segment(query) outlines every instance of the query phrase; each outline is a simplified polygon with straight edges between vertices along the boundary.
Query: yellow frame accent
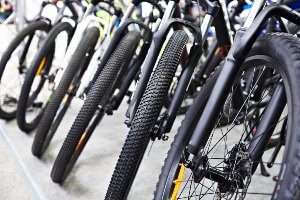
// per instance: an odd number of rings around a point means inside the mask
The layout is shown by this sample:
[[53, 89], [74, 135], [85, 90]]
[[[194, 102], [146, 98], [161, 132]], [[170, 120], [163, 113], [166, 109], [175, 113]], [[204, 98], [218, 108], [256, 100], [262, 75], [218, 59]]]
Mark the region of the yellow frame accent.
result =
[[77, 151], [86, 137], [86, 132], [84, 132], [80, 139], [80, 140], [76, 147], [76, 151]]
[[[69, 94], [68, 93], [64, 96], [63, 103], [66, 104], [68, 99], [69, 99]], [[69, 88], [70, 92], [71, 91], [76, 87], [74, 85], [70, 85]]]
[[183, 163], [180, 168], [180, 171], [179, 171], [177, 179], [174, 181], [173, 182], [175, 185], [171, 198], [171, 200], [175, 200], [177, 197], [182, 181], [183, 180], [186, 167], [185, 167]]
[[46, 57], [43, 57], [43, 58], [38, 68], [35, 76], [39, 76], [41, 73], [41, 72], [45, 65], [46, 61]]

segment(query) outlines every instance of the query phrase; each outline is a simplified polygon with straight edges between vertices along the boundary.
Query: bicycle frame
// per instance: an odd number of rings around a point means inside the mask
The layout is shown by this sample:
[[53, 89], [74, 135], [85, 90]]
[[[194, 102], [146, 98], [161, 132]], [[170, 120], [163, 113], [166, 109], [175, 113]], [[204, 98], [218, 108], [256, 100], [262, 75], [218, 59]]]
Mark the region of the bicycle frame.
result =
[[[200, 156], [203, 148], [207, 141], [213, 128], [218, 116], [226, 99], [224, 97], [229, 91], [233, 84], [242, 64], [245, 60], [247, 55], [250, 51], [252, 46], [258, 37], [263, 26], [268, 19], [275, 16], [284, 18], [296, 24], [300, 25], [300, 14], [285, 6], [279, 5], [271, 5], [262, 10], [259, 15], [257, 15], [264, 5], [266, 1], [262, 0], [256, 0], [245, 24], [244, 27], [237, 31], [235, 40], [218, 78], [209, 97], [206, 105], [202, 113], [194, 131], [187, 150], [193, 155]], [[276, 113], [281, 113], [282, 106], [276, 106], [276, 110], [275, 110], [267, 109], [261, 121], [265, 122], [259, 125], [258, 130], [264, 131], [265, 127], [268, 127], [278, 120]], [[272, 98], [271, 103], [274, 102], [281, 105], [284, 100], [284, 93], [277, 88], [278, 90]], [[251, 152], [251, 159], [260, 160], [261, 149], [256, 149]], [[263, 139], [259, 140], [264, 143], [268, 137], [268, 134], [262, 134]], [[258, 146], [263, 147], [263, 144]], [[269, 117], [273, 115], [275, 117]], [[269, 134], [272, 134], [271, 130]], [[257, 134], [260, 135], [261, 132]]]

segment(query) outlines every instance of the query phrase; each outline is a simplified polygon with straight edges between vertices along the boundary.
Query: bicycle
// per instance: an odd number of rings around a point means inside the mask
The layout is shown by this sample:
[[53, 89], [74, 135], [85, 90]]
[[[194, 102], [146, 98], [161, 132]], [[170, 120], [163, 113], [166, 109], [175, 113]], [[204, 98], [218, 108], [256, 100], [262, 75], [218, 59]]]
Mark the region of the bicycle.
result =
[[[134, 179], [143, 156], [150, 139], [154, 139], [159, 138], [166, 139], [169, 137], [164, 134], [170, 130], [165, 127], [169, 124], [164, 121], [167, 120], [173, 120], [176, 115], [169, 115], [168, 110], [166, 115], [161, 114], [161, 111], [163, 99], [167, 92], [171, 81], [174, 74], [170, 73], [169, 78], [162, 78], [167, 76], [165, 75], [161, 77], [160, 76], [166, 67], [169, 61], [166, 55], [166, 62], [165, 67], [161, 67], [161, 72], [157, 71], [157, 77], [161, 78], [153, 79], [152, 85], [150, 80], [141, 102], [138, 106], [138, 110], [135, 114], [127, 137], [112, 177], [106, 195], [106, 199], [121, 199], [126, 198], [130, 189], [132, 183]], [[166, 54], [170, 53], [175, 47], [184, 36], [180, 36], [171, 43], [173, 45]], [[161, 81], [165, 79], [166, 80], [166, 84], [162, 84], [161, 88], [157, 88], [158, 79]], [[182, 95], [177, 98], [183, 98], [186, 87], [181, 90], [175, 90]], [[220, 127], [230, 124], [234, 118], [230, 118], [228, 122], [224, 124], [219, 124]], [[204, 17], [204, 20], [201, 27], [201, 30], [204, 26], [207, 30], [207, 24]], [[180, 59], [180, 50], [178, 54], [172, 53], [174, 55], [178, 55], [177, 59]], [[178, 109], [181, 104], [177, 104], [173, 109]], [[211, 3], [206, 1], [208, 8]], [[174, 66], [175, 70], [178, 64], [178, 62]], [[225, 25], [224, 20], [221, 25]], [[189, 63], [185, 65], [189, 68]], [[211, 16], [212, 19], [217, 16]], [[155, 71], [152, 77], [155, 77]], [[221, 85], [227, 85], [226, 82]], [[221, 8], [218, 13], [222, 12]], [[164, 73], [168, 73], [166, 69]], [[189, 83], [190, 77], [187, 80]], [[181, 44], [185, 46], [185, 43]], [[175, 182], [175, 179], [171, 180]]]
[[[260, 195], [269, 196], [273, 199], [298, 199], [299, 195], [297, 167], [299, 163], [297, 155], [298, 150], [297, 137], [297, 106], [299, 99], [299, 93], [297, 89], [299, 82], [297, 67], [300, 63], [299, 52], [300, 42], [297, 37], [284, 33], [270, 33], [260, 37], [261, 30], [268, 19], [275, 16], [284, 31], [289, 32], [280, 18], [283, 17], [298, 25], [300, 21], [300, 14], [282, 5], [273, 5], [267, 6], [258, 14], [265, 5], [265, 1], [256, 0], [243, 28], [239, 29], [235, 37], [235, 41], [225, 61], [202, 88], [188, 112], [175, 138], [164, 164], [153, 199], [179, 199], [183, 197], [212, 198], [222, 199], [235, 198], [243, 199], [248, 195]], [[274, 179], [263, 187], [250, 188], [258, 165], [272, 136], [278, 127], [280, 131], [281, 141], [277, 144], [267, 166], [273, 168]], [[220, 125], [220, 120], [225, 114], [223, 109], [230, 110], [233, 114], [234, 120], [224, 126]], [[274, 163], [283, 144], [285, 148], [281, 163]], [[272, 83], [270, 87], [265, 87], [267, 83]]]
[[[147, 0], [143, 1], [133, 1], [128, 7], [122, 20], [121, 25], [116, 32], [107, 51], [106, 51], [98, 69], [102, 69], [91, 88], [84, 103], [71, 128], [54, 163], [51, 175], [52, 180], [57, 183], [62, 183], [69, 174], [91, 136], [96, 127], [101, 121], [105, 114], [111, 115], [113, 111], [118, 109], [122, 101], [127, 94], [129, 87], [139, 72], [141, 65], [146, 55], [152, 39], [152, 32], [148, 27], [150, 22], [154, 21], [152, 16], [147, 17], [144, 22], [129, 19], [133, 12], [135, 7], [144, 2], [150, 3], [158, 10], [161, 18], [163, 12], [159, 6], [159, 5], [152, 1]], [[129, 25], [136, 25], [141, 29], [142, 35], [135, 29], [126, 31]], [[153, 32], [159, 25], [154, 25]], [[140, 41], [142, 46], [138, 48]]]
[[[89, 4], [82, 20], [77, 27], [62, 64], [62, 69], [57, 72], [54, 81], [55, 87], [48, 101], [39, 123], [37, 129], [32, 146], [32, 153], [37, 157], [41, 157], [49, 145], [51, 140], [76, 94], [80, 88], [81, 82], [85, 82], [84, 77], [89, 83], [95, 74], [89, 73], [92, 77], [83, 76], [90, 69], [94, 73], [97, 69], [97, 64], [98, 58], [102, 59], [101, 54], [107, 46], [103, 46], [110, 41], [109, 37], [117, 21], [122, 14], [121, 10], [117, 9], [112, 3], [105, 1], [93, 0]], [[109, 23], [93, 15], [94, 8], [100, 3], [103, 3], [113, 8], [114, 12]], [[105, 27], [103, 38], [100, 38], [99, 25]]]
[[[59, 81], [55, 79], [56, 75], [62, 69], [58, 69], [51, 65], [46, 68], [44, 68], [38, 64], [42, 63], [49, 52], [50, 47], [56, 43], [58, 38], [66, 31], [68, 35], [67, 44], [69, 44], [77, 27], [78, 15], [76, 16], [74, 7], [70, 7], [74, 1], [67, 0], [63, 1], [65, 6], [61, 9], [51, 31], [48, 35], [38, 53], [31, 64], [30, 69], [26, 74], [25, 81], [22, 87], [18, 105], [17, 110], [17, 123], [20, 129], [25, 132], [29, 132], [37, 127], [43, 113], [45, 105], [45, 99], [42, 97], [48, 97], [47, 92], [50, 93], [54, 90]], [[100, 12], [106, 13], [109, 15], [114, 15], [110, 11], [103, 7], [98, 6], [95, 11], [96, 15]], [[89, 77], [93, 75], [91, 73], [87, 76], [82, 78], [81, 86], [84, 86], [79, 88], [79, 93], [82, 89], [80, 88], [85, 88]], [[66, 6], [72, 11], [73, 15], [73, 20], [63, 14]], [[43, 80], [43, 84], [35, 87], [38, 87], [38, 92], [32, 90], [36, 84], [36, 80], [40, 78]], [[98, 54], [101, 55], [104, 50], [104, 48], [108, 40], [103, 39], [102, 46], [100, 49]], [[104, 31], [106, 30], [109, 25], [102, 20], [102, 26], [100, 30]], [[37, 111], [37, 115], [33, 115], [33, 111]], [[47, 79], [49, 84], [44, 84]], [[45, 89], [48, 85], [49, 90]], [[83, 5], [79, 2], [77, 2], [81, 6]], [[61, 45], [60, 51], [63, 47]], [[76, 37], [79, 37], [78, 33]], [[73, 49], [74, 47], [74, 41], [73, 43]], [[41, 91], [44, 94], [40, 94]], [[101, 30], [104, 28], [105, 30]]]
[[[19, 33], [16, 36], [10, 43], [3, 54], [0, 61], [0, 77], [1, 83], [0, 87], [1, 92], [0, 97], [0, 118], [7, 120], [15, 119], [16, 113], [16, 108], [18, 100], [18, 85], [21, 84], [24, 77], [28, 69], [32, 56], [32, 52], [39, 47], [44, 40], [47, 34], [52, 26], [50, 20], [40, 15], [45, 7], [50, 4], [55, 5], [49, 2], [44, 2], [41, 7], [37, 18]], [[44, 64], [50, 65], [52, 61], [52, 56], [48, 56], [50, 57], [45, 60]]]
[[[62, 55], [57, 54], [63, 54], [67, 48], [73, 36], [76, 25], [79, 17], [72, 3], [82, 6], [80, 2], [76, 1], [64, 0], [63, 5], [58, 11], [58, 14], [50, 30], [33, 59], [27, 71], [22, 85], [17, 108], [16, 117], [19, 128], [24, 132], [28, 133], [37, 127], [44, 110], [46, 98], [48, 97], [46, 88], [49, 88], [49, 92], [53, 88], [54, 80], [58, 69], [53, 65], [60, 65], [56, 63], [63, 59]], [[65, 15], [64, 13], [67, 8], [72, 12], [72, 16]], [[51, 58], [51, 62], [46, 63], [47, 57]], [[66, 45], [62, 41], [66, 38]], [[59, 48], [55, 48], [59, 44]]]
[[[149, 55], [153, 55], [146, 58], [145, 63], [145, 69], [142, 73], [134, 95], [131, 102], [133, 106], [128, 109], [129, 118], [127, 122], [130, 124], [130, 130], [117, 163], [106, 194], [106, 199], [120, 199], [126, 198], [130, 189], [147, 146], [150, 140], [160, 139], [165, 140], [169, 137], [165, 134], [170, 131], [185, 94], [187, 88], [194, 70], [198, 63], [201, 53], [203, 43], [206, 39], [209, 28], [214, 21], [218, 41], [225, 54], [228, 50], [228, 46], [231, 46], [230, 30], [224, 16], [222, 7], [216, 2], [211, 3], [207, 1], [201, 3], [208, 8], [201, 27], [201, 30], [192, 24], [182, 20], [176, 19], [170, 19], [157, 34], [155, 48], [149, 50]], [[151, 75], [152, 70], [164, 39], [165, 35], [169, 30], [172, 25], [178, 24], [188, 27], [195, 37], [188, 58], [183, 57], [185, 66], [182, 73], [171, 103], [167, 110], [163, 111], [163, 104], [169, 89], [185, 47], [187, 43], [187, 36], [183, 30], [175, 31], [155, 69]], [[172, 8], [176, 5], [171, 3]], [[149, 69], [148, 73], [145, 72]]]

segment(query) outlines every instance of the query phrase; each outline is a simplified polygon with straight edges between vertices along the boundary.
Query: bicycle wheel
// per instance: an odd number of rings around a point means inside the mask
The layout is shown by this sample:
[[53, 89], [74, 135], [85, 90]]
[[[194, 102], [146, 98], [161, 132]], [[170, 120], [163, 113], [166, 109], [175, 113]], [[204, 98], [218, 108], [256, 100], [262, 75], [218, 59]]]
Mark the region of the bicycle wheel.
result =
[[32, 56], [43, 40], [51, 25], [45, 21], [37, 21], [32, 23], [22, 30], [11, 42], [3, 54], [0, 63], [0, 82], [1, 80], [0, 89], [0, 118], [7, 120], [15, 119], [16, 114], [18, 99], [20, 91], [20, 88], [29, 65], [32, 60]]
[[48, 95], [41, 91], [47, 86], [47, 88], [51, 88], [56, 71], [57, 67], [54, 67], [52, 62], [55, 52], [55, 45], [58, 39], [66, 39], [66, 38], [63, 38], [65, 32], [67, 36], [67, 43], [65, 46], [60, 40], [60, 46], [57, 52], [61, 53], [61, 50], [66, 49], [72, 37], [73, 32], [73, 28], [69, 22], [63, 22], [58, 24], [52, 28], [44, 42], [39, 51], [35, 56], [26, 75], [21, 91], [17, 108], [17, 123], [20, 129], [25, 132], [29, 132], [36, 128], [39, 122], [43, 112], [43, 108], [45, 107], [45, 97]]
[[153, 73], [134, 118], [132, 124], [116, 166], [107, 191], [105, 199], [125, 199], [129, 191], [140, 163], [150, 139], [150, 132], [154, 127], [161, 111], [165, 99], [174, 76], [185, 47], [188, 41], [188, 37], [184, 31], [180, 30], [181, 31], [175, 31], [171, 37]]
[[66, 138], [54, 163], [51, 174], [52, 180], [57, 183], [62, 183], [72, 169], [75, 163], [80, 155], [93, 132], [100, 119], [105, 114], [101, 110], [93, 117], [98, 109], [99, 103], [103, 108], [106, 105], [112, 93], [113, 85], [121, 68], [127, 67], [133, 57], [141, 36], [139, 32], [135, 31], [130, 31], [123, 38], [118, 45], [105, 66], [102, 72], [89, 92], [86, 100], [83, 105], [72, 126]]
[[[240, 105], [234, 121], [225, 127], [218, 125], [218, 120], [206, 143], [200, 156], [195, 157], [186, 150], [204, 107], [207, 97], [205, 91], [200, 91], [195, 102], [189, 110], [171, 146], [161, 172], [153, 199], [202, 199], [252, 199], [256, 198], [289, 199], [299, 199], [299, 177], [298, 173], [299, 165], [299, 142], [298, 138], [299, 118], [296, 114], [300, 111], [298, 105], [300, 95], [298, 88], [300, 84], [297, 66], [300, 64], [300, 56], [299, 52], [300, 40], [287, 34], [270, 34], [258, 38], [242, 67], [234, 85], [225, 98], [232, 99], [232, 94], [237, 93], [239, 88], [244, 88], [247, 83], [251, 83], [251, 88]], [[269, 138], [288, 116], [287, 128], [281, 133], [286, 136], [286, 140], [284, 152], [282, 150], [277, 160], [283, 160], [274, 164], [272, 170], [273, 179], [269, 177], [262, 177], [254, 173], [260, 158], [253, 159], [252, 154], [258, 146], [250, 146], [256, 144], [255, 140], [261, 138], [262, 133], [250, 141], [247, 139], [250, 135], [259, 133], [260, 126], [263, 122], [263, 115], [275, 96], [281, 90], [286, 92], [287, 107], [284, 100], [282, 105], [283, 112], [273, 114], [278, 116], [277, 123], [267, 128]], [[271, 79], [278, 81], [271, 90], [257, 85], [258, 81], [265, 70], [270, 70], [274, 76], [269, 77], [265, 80]], [[264, 140], [261, 153], [267, 158], [270, 154], [264, 150], [268, 144], [268, 140]], [[248, 72], [259, 72], [255, 82], [247, 76]], [[254, 102], [256, 90], [263, 88], [260, 98]], [[193, 109], [197, 110], [198, 116], [191, 116]], [[220, 110], [219, 120], [225, 113]]]
[[33, 141], [32, 150], [33, 155], [40, 157], [44, 152], [48, 146], [57, 129], [63, 118], [71, 102], [79, 85], [82, 76], [89, 63], [89, 62], [93, 55], [94, 51], [99, 35], [99, 28], [93, 27], [88, 29], [71, 59], [56, 90], [53, 93], [47, 104], [43, 115], [37, 128], [37, 131]]

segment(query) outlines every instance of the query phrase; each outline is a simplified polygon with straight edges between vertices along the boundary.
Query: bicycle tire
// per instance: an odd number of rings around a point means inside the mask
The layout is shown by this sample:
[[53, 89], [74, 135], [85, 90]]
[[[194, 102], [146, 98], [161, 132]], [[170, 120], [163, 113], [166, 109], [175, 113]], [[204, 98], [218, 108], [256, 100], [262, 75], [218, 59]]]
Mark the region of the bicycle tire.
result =
[[[93, 85], [81, 109], [72, 125], [72, 126], [61, 148], [52, 168], [51, 175], [52, 180], [56, 183], [62, 183], [70, 172], [93, 132], [89, 125], [98, 108], [100, 101], [102, 106], [106, 105], [109, 98], [109, 94], [111, 94], [111, 88], [113, 85], [121, 68], [126, 66], [133, 57], [141, 36], [138, 31], [129, 31], [123, 38], [118, 45], [109, 59], [102, 72]], [[95, 127], [98, 122], [91, 122], [96, 124], [92, 127]]]
[[[29, 69], [26, 74], [24, 82], [22, 86], [21, 92], [17, 108], [17, 113], [16, 117], [18, 126], [21, 130], [27, 133], [31, 131], [37, 127], [43, 113], [43, 108], [41, 111], [36, 117], [29, 122], [26, 121], [26, 113], [27, 105], [29, 101], [31, 89], [38, 70], [40, 71], [40, 65], [45, 57], [50, 57], [54, 54], [55, 50], [54, 46], [55, 46], [56, 39], [59, 34], [66, 31], [68, 38], [67, 43], [67, 47], [72, 37], [73, 33], [73, 28], [70, 23], [66, 22], [62, 22], [54, 26], [48, 34], [39, 51], [35, 56], [33, 61]], [[35, 91], [36, 95], [42, 90], [45, 80], [46, 79], [42, 79], [42, 80], [38, 87], [37, 91]], [[51, 63], [44, 65], [44, 69], [48, 72], [52, 66], [52, 61]]]
[[[41, 30], [46, 32], [50, 29], [51, 25], [45, 21], [41, 20], [40, 21], [36, 21], [28, 25], [28, 26], [18, 33], [16, 37], [12, 40], [7, 48], [4, 52], [1, 58], [0, 63], [0, 82], [1, 80], [7, 64], [12, 54], [15, 50], [26, 37], [35, 33], [36, 31]], [[14, 119], [16, 116], [16, 109], [10, 112], [5, 112], [7, 111], [3, 110], [1, 104], [0, 106], [0, 117], [1, 119], [10, 120]]]
[[[37, 128], [37, 130], [32, 146], [32, 153], [37, 157], [41, 157], [43, 153], [44, 153], [50, 142], [68, 107], [72, 99], [71, 95], [64, 104], [67, 106], [65, 110], [59, 110], [59, 108], [64, 98], [67, 93], [69, 87], [71, 86], [72, 82], [76, 75], [82, 69], [84, 70], [88, 65], [95, 48], [99, 35], [99, 30], [96, 26], [88, 29], [86, 34], [83, 37], [81, 41], [71, 59], [68, 65], [56, 90], [54, 91], [45, 108], [45, 111], [43, 115]], [[62, 111], [62, 115], [58, 122], [57, 126], [53, 129], [51, 129], [57, 113], [60, 115], [60, 111]], [[87, 58], [87, 60], [84, 59]]]
[[182, 29], [174, 32], [169, 41], [156, 67], [146, 88], [146, 90], [139, 105], [128, 134], [126, 140], [119, 157], [107, 191], [105, 199], [126, 199], [132, 183], [150, 139], [150, 130], [154, 127], [163, 106], [163, 104], [169, 89], [185, 47], [188, 41], [188, 37]]

